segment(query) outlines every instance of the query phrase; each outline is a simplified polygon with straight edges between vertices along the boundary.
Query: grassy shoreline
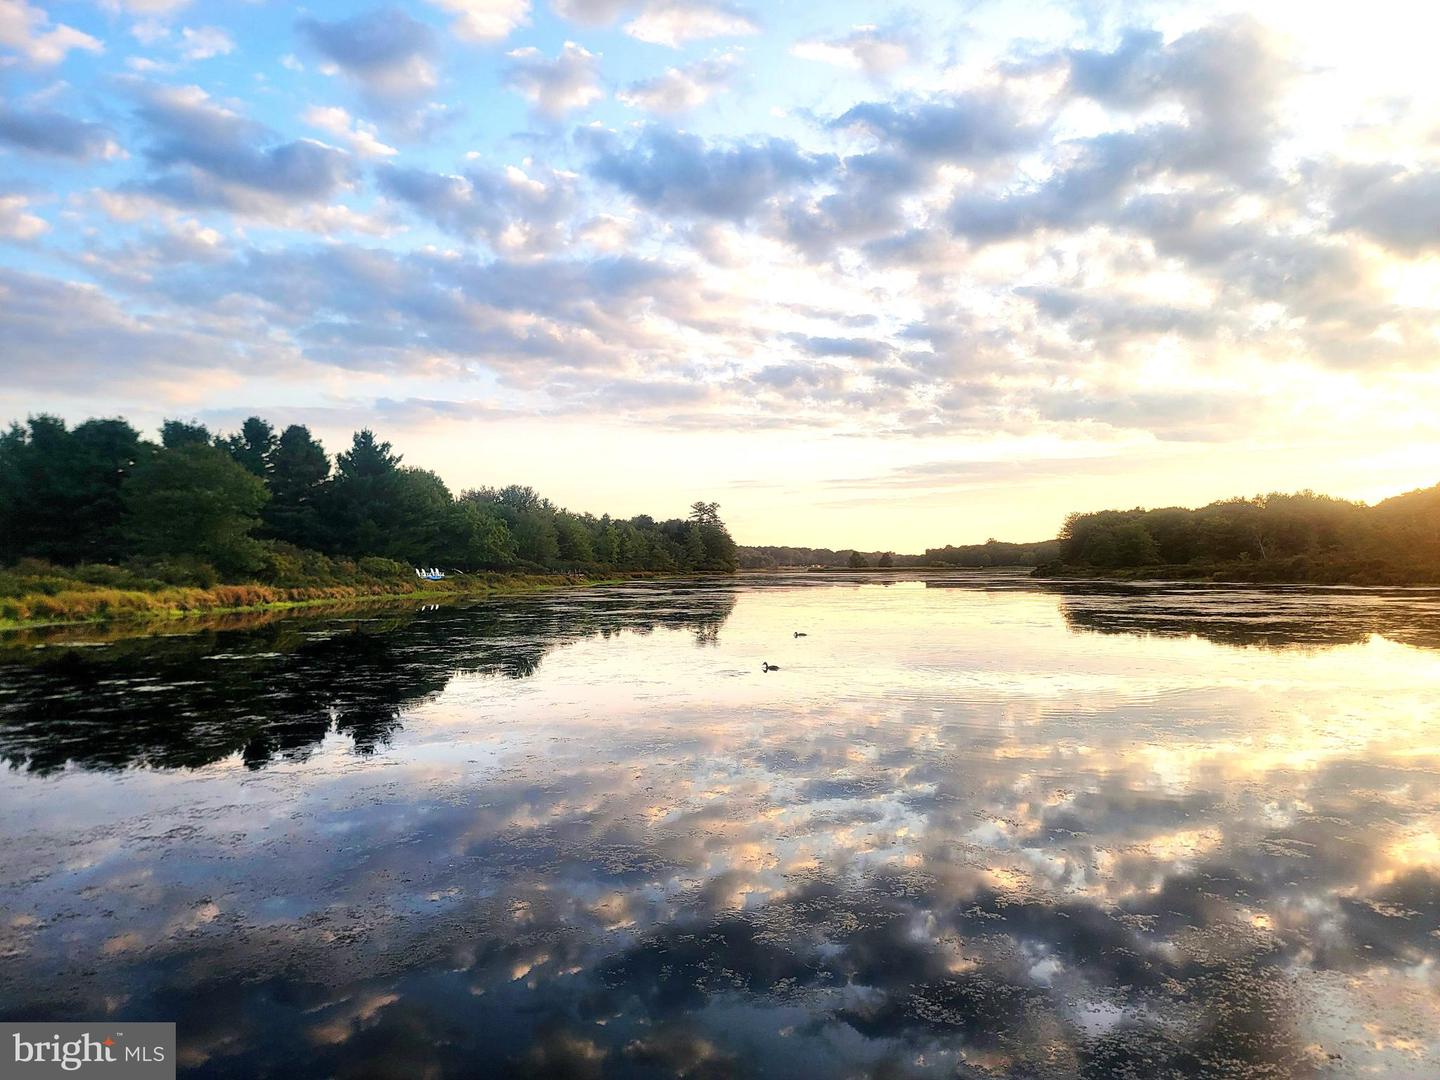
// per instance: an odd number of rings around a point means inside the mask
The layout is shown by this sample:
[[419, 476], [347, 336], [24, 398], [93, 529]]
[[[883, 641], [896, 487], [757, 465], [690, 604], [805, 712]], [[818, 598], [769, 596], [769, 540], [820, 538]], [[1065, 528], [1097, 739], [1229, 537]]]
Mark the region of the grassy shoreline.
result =
[[390, 603], [443, 603], [496, 596], [535, 593], [656, 578], [656, 573], [608, 573], [504, 574], [457, 575], [440, 581], [398, 587], [390, 582], [284, 587], [256, 584], [232, 584], [207, 587], [171, 587], [155, 590], [82, 587], [0, 600], [0, 632], [54, 627], [122, 623], [140, 627], [208, 616], [344, 607]]

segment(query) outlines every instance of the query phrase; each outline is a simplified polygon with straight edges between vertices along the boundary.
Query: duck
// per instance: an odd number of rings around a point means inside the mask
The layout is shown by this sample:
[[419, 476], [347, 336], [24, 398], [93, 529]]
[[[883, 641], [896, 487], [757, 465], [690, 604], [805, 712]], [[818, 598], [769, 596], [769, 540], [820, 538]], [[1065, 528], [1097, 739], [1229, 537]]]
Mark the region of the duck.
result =
[[798, 638], [808, 636], [806, 632], [795, 631], [793, 637]]
[[766, 672], [779, 670], [779, 666], [770, 664], [767, 662], [762, 662], [762, 671]]

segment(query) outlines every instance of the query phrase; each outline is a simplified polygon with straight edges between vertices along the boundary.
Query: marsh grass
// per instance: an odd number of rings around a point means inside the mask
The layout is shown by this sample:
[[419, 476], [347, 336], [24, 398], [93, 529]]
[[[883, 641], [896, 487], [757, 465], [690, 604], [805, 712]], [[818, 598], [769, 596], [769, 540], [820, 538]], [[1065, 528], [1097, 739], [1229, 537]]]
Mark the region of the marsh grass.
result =
[[[288, 573], [284, 584], [252, 582], [220, 583], [213, 580], [214, 571], [202, 565], [181, 568], [129, 567], [87, 565], [65, 568], [30, 559], [0, 571], [0, 628], [127, 620], [166, 620], [198, 615], [324, 605], [374, 599], [410, 599], [442, 602], [448, 599], [601, 584], [654, 575], [620, 574], [514, 574], [492, 573], [456, 574], [436, 582], [421, 581], [408, 566], [374, 558], [352, 563], [347, 560], [325, 560], [325, 578], [305, 583], [298, 573]], [[166, 578], [190, 578], [190, 584], [167, 582]]]

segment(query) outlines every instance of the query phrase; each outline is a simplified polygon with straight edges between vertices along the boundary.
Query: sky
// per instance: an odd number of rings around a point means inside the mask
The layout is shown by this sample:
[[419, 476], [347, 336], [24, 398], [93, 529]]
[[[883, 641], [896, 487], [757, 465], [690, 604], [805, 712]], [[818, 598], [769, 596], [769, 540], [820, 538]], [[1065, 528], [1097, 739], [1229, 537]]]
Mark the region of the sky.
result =
[[1068, 511], [1180, 504], [1304, 487], [1367, 501], [1440, 481], [1440, 82], [1432, 56], [1440, 15], [1423, 5], [1245, 3], [732, 3], [727, 0], [426, 0], [406, 5], [126, 0], [45, 4], [0, 0], [0, 421], [122, 415], [149, 432], [170, 416], [233, 431], [248, 414], [308, 426], [335, 452], [366, 425], [453, 489], [526, 482], [572, 510], [679, 517], [696, 498], [716, 501], [739, 542], [893, 549], [1052, 536]]

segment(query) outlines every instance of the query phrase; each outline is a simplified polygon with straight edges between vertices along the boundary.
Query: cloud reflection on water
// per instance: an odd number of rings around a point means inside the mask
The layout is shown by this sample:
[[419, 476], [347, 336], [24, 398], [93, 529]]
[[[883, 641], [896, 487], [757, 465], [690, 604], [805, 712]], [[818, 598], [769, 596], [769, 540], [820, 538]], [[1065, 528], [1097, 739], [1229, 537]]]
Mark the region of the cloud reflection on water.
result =
[[[302, 1062], [315, 1074], [452, 1075], [495, 1061], [516, 1075], [1218, 1076], [1431, 1075], [1440, 1067], [1440, 755], [1432, 702], [1440, 655], [1400, 642], [1424, 608], [1320, 595], [1284, 601], [1295, 644], [1271, 626], [1261, 648], [1234, 648], [1229, 628], [1255, 615], [1254, 591], [1100, 596], [995, 581], [991, 589], [847, 588], [810, 581], [702, 588], [637, 588], [439, 612], [364, 627], [287, 624], [263, 633], [97, 650], [0, 668], [0, 753], [15, 766], [4, 778], [0, 1008], [6, 1015], [174, 1017], [195, 1075], [249, 1075]], [[1316, 626], [1369, 628], [1324, 649]], [[113, 697], [42, 699], [62, 686]]]

